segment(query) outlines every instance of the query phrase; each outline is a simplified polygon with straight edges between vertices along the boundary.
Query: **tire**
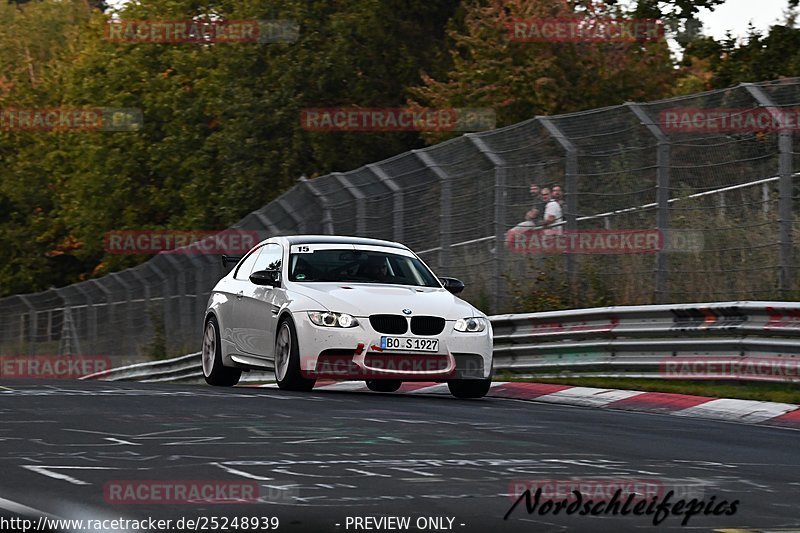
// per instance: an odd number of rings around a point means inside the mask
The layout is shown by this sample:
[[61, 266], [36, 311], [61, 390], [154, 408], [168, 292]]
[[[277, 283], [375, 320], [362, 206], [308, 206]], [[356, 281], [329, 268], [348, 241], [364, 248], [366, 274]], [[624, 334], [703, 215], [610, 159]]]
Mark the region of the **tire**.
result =
[[385, 380], [366, 380], [366, 385], [371, 391], [388, 393], [395, 392], [399, 389], [402, 384], [402, 380], [383, 379]]
[[276, 336], [274, 373], [279, 389], [291, 391], [309, 391], [313, 389], [316, 379], [309, 379], [302, 377], [300, 364], [299, 349], [295, 328], [291, 319], [287, 317], [280, 322]]
[[220, 386], [231, 387], [239, 382], [241, 375], [241, 370], [234, 368], [225, 367], [222, 362], [221, 345], [218, 321], [213, 315], [207, 320], [203, 340], [203, 345], [201, 354], [203, 375], [207, 383], [214, 386]]
[[464, 380], [452, 380], [448, 381], [448, 387], [452, 395], [458, 398], [468, 399], [481, 398], [487, 394], [490, 388], [492, 380], [490, 379]]

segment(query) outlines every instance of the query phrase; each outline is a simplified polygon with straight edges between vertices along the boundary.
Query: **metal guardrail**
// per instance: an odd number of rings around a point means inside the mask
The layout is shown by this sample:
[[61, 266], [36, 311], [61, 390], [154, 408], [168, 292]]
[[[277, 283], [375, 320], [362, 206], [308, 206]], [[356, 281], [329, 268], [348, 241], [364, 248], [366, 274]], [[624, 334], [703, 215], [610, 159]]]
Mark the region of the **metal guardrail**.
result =
[[[201, 365], [201, 353], [197, 352], [175, 358], [128, 365], [84, 376], [80, 379], [86, 379], [110, 381], [136, 381], [148, 383], [169, 382], [179, 382], [188, 383], [204, 381]], [[273, 381], [272, 373], [252, 371], [243, 374], [240, 382], [252, 382]]]
[[[776, 381], [800, 381], [800, 302], [744, 302], [735, 302], [609, 307], [523, 314], [498, 315], [490, 317], [494, 332], [494, 366], [496, 370], [554, 375], [566, 372], [570, 375], [646, 377], [692, 379], [744, 379]], [[174, 359], [131, 365], [87, 376], [82, 379], [133, 380], [152, 382], [177, 381], [202, 381], [199, 352]], [[271, 372], [249, 372], [242, 375], [244, 382], [271, 381]]]

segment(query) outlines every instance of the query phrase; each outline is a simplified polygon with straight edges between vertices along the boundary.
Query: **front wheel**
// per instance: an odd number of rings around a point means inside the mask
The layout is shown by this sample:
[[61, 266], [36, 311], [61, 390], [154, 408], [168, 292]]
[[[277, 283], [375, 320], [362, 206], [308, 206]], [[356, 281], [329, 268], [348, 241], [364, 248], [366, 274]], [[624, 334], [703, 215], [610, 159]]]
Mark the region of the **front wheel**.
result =
[[448, 387], [452, 395], [458, 398], [462, 398], [466, 399], [471, 398], [482, 398], [487, 394], [491, 386], [491, 378], [487, 379], [467, 380], [452, 380], [448, 381]]
[[212, 316], [207, 321], [204, 335], [201, 355], [202, 361], [202, 368], [205, 380], [209, 385], [230, 387], [238, 383], [241, 376], [241, 370], [234, 368], [225, 367], [222, 363], [221, 346], [218, 322], [216, 318]]
[[313, 389], [316, 380], [302, 377], [301, 372], [298, 341], [292, 320], [286, 317], [280, 324], [277, 332], [275, 348], [275, 377], [279, 388], [283, 390], [298, 391], [309, 391]]
[[397, 380], [385, 379], [383, 380], [366, 380], [366, 385], [371, 391], [378, 392], [382, 392], [389, 393], [397, 391], [400, 387], [403, 381]]

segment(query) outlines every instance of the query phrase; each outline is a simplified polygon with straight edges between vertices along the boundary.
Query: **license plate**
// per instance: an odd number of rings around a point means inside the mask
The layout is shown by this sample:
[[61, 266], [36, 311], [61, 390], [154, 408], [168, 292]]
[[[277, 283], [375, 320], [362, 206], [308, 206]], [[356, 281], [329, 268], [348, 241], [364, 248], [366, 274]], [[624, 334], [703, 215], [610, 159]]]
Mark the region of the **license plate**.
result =
[[438, 339], [433, 339], [409, 337], [391, 337], [383, 336], [381, 339], [381, 349], [387, 351], [411, 351], [434, 352], [438, 352]]

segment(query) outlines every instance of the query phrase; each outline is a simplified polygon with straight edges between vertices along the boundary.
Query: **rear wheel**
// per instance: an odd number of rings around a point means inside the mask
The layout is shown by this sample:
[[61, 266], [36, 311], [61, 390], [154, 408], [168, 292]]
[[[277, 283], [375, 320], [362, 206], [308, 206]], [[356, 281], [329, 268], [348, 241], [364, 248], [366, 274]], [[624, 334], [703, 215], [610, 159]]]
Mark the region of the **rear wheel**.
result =
[[452, 395], [458, 398], [482, 398], [487, 394], [491, 386], [491, 378], [489, 379], [467, 380], [452, 380], [448, 381], [448, 387]]
[[301, 372], [298, 342], [293, 322], [290, 318], [285, 318], [279, 325], [276, 338], [275, 353], [275, 378], [280, 389], [295, 391], [309, 391], [313, 389], [316, 380], [303, 378]]
[[238, 383], [241, 376], [241, 370], [234, 368], [225, 367], [222, 363], [221, 346], [218, 322], [216, 318], [212, 316], [207, 321], [204, 335], [201, 355], [202, 361], [202, 368], [205, 380], [208, 384], [216, 386], [225, 386], [229, 387]]
[[371, 391], [378, 392], [382, 392], [389, 393], [397, 391], [400, 387], [403, 381], [397, 380], [391, 380], [387, 379], [385, 380], [366, 380], [366, 385]]

